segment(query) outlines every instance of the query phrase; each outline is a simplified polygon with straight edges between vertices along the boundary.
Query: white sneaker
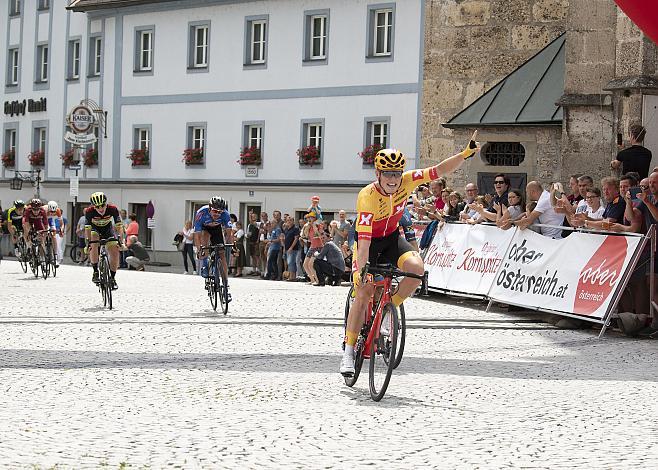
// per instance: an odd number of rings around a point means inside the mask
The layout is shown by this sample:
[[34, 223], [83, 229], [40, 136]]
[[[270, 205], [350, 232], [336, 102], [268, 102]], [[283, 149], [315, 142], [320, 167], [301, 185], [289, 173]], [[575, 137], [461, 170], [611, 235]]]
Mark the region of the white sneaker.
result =
[[184, 275], [188, 275], [190, 273], [188, 271], [184, 271], [183, 273]]
[[354, 362], [354, 357], [349, 354], [344, 354], [341, 362], [340, 369], [340, 373], [344, 376], [350, 377], [354, 375], [355, 371]]
[[193, 272], [193, 275], [197, 275], [197, 271], [195, 269]]
[[387, 311], [382, 320], [380, 327], [380, 334], [384, 336], [389, 336], [390, 333], [391, 315], [389, 311]]

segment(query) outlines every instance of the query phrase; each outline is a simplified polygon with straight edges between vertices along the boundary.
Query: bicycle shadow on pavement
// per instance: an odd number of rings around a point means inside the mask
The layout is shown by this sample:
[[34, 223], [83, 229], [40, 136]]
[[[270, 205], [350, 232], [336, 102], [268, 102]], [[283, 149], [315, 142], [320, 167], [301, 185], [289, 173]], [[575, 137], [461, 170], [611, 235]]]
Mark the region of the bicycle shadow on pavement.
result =
[[[519, 356], [506, 360], [435, 358], [406, 355], [399, 368], [394, 371], [393, 377], [414, 374], [439, 377], [446, 376], [481, 377], [533, 380], [552, 380], [625, 381], [658, 382], [658, 375], [647, 372], [654, 369], [656, 348], [634, 348], [629, 341], [623, 353], [613, 347], [615, 342], [610, 340], [605, 343], [597, 342], [581, 347], [578, 354], [565, 356], [537, 355], [530, 357]], [[179, 354], [161, 353], [136, 353], [92, 351], [15, 349], [0, 349], [0, 370], [23, 369], [109, 369], [178, 369], [278, 373], [286, 371], [303, 374], [337, 374], [341, 354], [290, 354], [188, 353]], [[362, 373], [366, 381], [368, 362], [364, 362]]]

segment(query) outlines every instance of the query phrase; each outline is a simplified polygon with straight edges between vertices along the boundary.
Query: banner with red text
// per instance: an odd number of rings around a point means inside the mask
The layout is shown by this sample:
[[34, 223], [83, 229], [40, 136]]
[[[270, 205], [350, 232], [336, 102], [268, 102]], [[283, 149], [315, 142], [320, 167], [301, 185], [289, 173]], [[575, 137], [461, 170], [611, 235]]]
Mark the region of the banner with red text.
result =
[[490, 298], [497, 301], [591, 317], [598, 319], [603, 318], [633, 255], [642, 241], [641, 237], [632, 237], [574, 232], [567, 239], [557, 240], [543, 236], [529, 230], [516, 230], [509, 249], [503, 260], [489, 293]]
[[489, 225], [448, 224], [437, 229], [432, 242], [424, 256], [425, 267], [428, 272], [428, 286], [433, 288], [477, 295], [486, 296], [494, 280], [502, 261], [504, 254], [514, 235], [515, 229], [503, 230], [495, 226]]

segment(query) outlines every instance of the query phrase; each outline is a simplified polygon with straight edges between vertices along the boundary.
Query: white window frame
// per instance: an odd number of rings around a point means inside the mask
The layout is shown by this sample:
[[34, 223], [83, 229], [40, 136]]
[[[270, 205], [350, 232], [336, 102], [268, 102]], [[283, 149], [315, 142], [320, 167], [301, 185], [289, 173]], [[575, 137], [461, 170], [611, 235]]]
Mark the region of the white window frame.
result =
[[73, 41], [72, 59], [71, 78], [79, 78], [81, 69], [81, 42], [82, 41], [78, 40]]
[[[153, 30], [144, 30], [139, 32], [139, 59], [138, 66], [140, 71], [152, 71], [153, 65]], [[145, 47], [145, 41], [147, 39], [147, 44]]]
[[102, 37], [94, 37], [93, 52], [92, 76], [101, 76], [102, 60]]
[[39, 127], [41, 128], [37, 128], [38, 135], [37, 139], [38, 145], [38, 150], [44, 152], [44, 155], [45, 154], [47, 146], [47, 129], [43, 127]]
[[9, 50], [10, 59], [9, 80], [9, 85], [17, 85], [19, 80], [19, 48], [14, 48]]
[[[373, 55], [377, 57], [388, 56], [392, 55], [393, 9], [385, 8], [387, 9], [379, 9], [374, 11], [373, 32]], [[380, 34], [383, 34], [383, 50], [379, 51], [378, 49]], [[380, 25], [380, 18], [383, 14], [384, 22]], [[391, 40], [388, 39], [390, 35]]]
[[[321, 151], [322, 147], [323, 131], [323, 125], [320, 123], [309, 123], [307, 131], [307, 139], [306, 146], [312, 146], [316, 147]], [[315, 132], [315, 136], [311, 135]]]
[[20, 15], [21, 11], [21, 0], [10, 0], [10, 16], [13, 16]]
[[137, 128], [137, 148], [143, 150], [149, 150], [150, 146], [150, 130], [147, 128]]
[[38, 50], [38, 71], [37, 82], [48, 82], [48, 62], [49, 46], [46, 44], [43, 45], [37, 46]]
[[[250, 64], [264, 64], [266, 61], [265, 55], [266, 41], [267, 35], [266, 37], [267, 21], [265, 20], [252, 20], [250, 28]], [[256, 27], [257, 25], [261, 26], [260, 31], [260, 37], [256, 39]], [[255, 51], [257, 48], [260, 55], [259, 59], [255, 59]]]
[[[248, 127], [247, 146], [250, 147], [256, 147], [261, 149], [262, 144], [262, 140], [263, 126], [259, 125], [251, 125]], [[255, 135], [253, 134], [255, 130]]]
[[[206, 24], [203, 25], [193, 26], [193, 39], [194, 41], [192, 51], [193, 55], [192, 60], [192, 67], [199, 68], [208, 67], [208, 50], [209, 26]], [[199, 44], [199, 32], [203, 31], [203, 44]], [[198, 52], [201, 51], [203, 60], [198, 62]]]
[[6, 150], [9, 151], [13, 150], [14, 152], [16, 151], [17, 141], [17, 130], [15, 129], [8, 129], [8, 145]]
[[[377, 143], [382, 146], [386, 149], [388, 142], [388, 122], [379, 121], [375, 121], [370, 124], [371, 126], [370, 145]], [[377, 132], [377, 127], [380, 127], [380, 132]], [[378, 143], [376, 139], [379, 141]]]
[[192, 129], [192, 148], [197, 149], [201, 149], [205, 148], [205, 127], [201, 127], [193, 126]]
[[[309, 51], [309, 58], [312, 60], [317, 60], [326, 59], [326, 50], [327, 28], [327, 15], [312, 15], [310, 18]], [[319, 40], [320, 48], [320, 54], [314, 54], [314, 47], [316, 39]], [[316, 19], [321, 20], [320, 32], [316, 31], [315, 24]]]

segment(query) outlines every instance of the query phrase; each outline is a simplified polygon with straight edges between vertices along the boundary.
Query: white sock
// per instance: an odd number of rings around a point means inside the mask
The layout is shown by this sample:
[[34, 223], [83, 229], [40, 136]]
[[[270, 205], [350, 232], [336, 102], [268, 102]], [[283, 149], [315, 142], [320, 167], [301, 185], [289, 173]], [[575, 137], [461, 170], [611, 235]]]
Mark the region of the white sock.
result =
[[346, 344], [345, 346], [344, 355], [348, 355], [352, 357], [354, 356], [354, 346], [351, 346]]

